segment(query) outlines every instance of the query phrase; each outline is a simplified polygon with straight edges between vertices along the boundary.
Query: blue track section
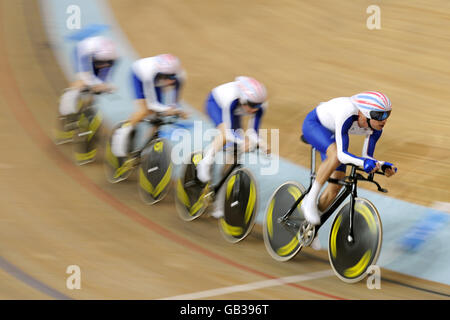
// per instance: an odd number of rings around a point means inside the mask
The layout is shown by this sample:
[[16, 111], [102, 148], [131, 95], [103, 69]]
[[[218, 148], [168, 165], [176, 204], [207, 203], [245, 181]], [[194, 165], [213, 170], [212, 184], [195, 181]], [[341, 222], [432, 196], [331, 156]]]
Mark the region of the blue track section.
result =
[[[414, 276], [450, 285], [450, 232], [448, 214], [440, 211], [391, 198], [381, 194], [360, 189], [359, 196], [369, 199], [377, 208], [380, 213], [384, 230], [383, 245], [378, 265], [388, 269]], [[114, 72], [113, 84], [119, 88], [117, 93], [99, 98], [98, 105], [104, 115], [107, 124], [111, 126], [119, 121], [126, 119], [134, 110], [130, 74], [131, 63], [139, 57], [123, 34], [105, 2], [101, 0], [41, 0], [47, 31], [59, 63], [69, 80], [73, 78], [73, 70], [71, 56], [75, 41], [84, 35], [99, 32], [114, 39], [118, 45], [122, 56], [119, 66]], [[309, 182], [309, 170], [283, 159], [274, 157], [270, 160], [255, 154], [249, 154], [246, 159], [246, 165], [257, 177], [259, 192], [259, 210], [257, 222], [262, 223], [268, 199], [279, 185], [286, 181], [292, 180], [300, 182], [306, 187]], [[191, 108], [186, 102], [182, 106], [187, 109], [193, 117], [184, 123], [192, 133], [196, 130], [198, 138], [212, 126], [207, 117]], [[67, 8], [71, 5], [77, 5], [81, 11], [81, 30], [70, 30], [67, 26], [68, 13]], [[334, 216], [320, 229], [319, 238], [323, 248], [327, 248], [329, 231]], [[190, 150], [199, 150], [206, 144], [200, 139], [192, 139], [187, 143]], [[275, 175], [264, 175], [263, 172], [279, 165], [279, 169]], [[173, 137], [174, 130], [169, 127], [166, 132], [167, 137]], [[198, 124], [192, 126], [193, 120], [201, 120], [201, 128]], [[189, 66], [184, 66], [187, 70], [189, 75]], [[176, 143], [176, 139], [171, 140]]]

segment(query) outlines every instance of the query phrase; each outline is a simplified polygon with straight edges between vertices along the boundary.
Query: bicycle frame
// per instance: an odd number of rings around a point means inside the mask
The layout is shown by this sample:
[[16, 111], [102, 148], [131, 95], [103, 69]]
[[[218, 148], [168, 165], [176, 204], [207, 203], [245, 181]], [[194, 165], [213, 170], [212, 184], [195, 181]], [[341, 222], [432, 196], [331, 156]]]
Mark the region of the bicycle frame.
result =
[[[349, 232], [348, 241], [353, 243], [353, 224], [355, 200], [357, 196], [357, 184], [358, 180], [367, 181], [376, 184], [379, 192], [387, 192], [387, 190], [382, 188], [377, 182], [373, 180], [374, 173], [369, 174], [367, 179], [356, 171], [360, 169], [356, 166], [351, 164], [351, 174], [343, 179], [328, 178], [328, 182], [342, 185], [344, 188], [340, 190], [340, 191], [334, 200], [324, 212], [321, 216], [321, 220], [319, 225], [315, 226], [317, 232], [320, 228], [334, 212], [345, 200], [350, 194], [350, 207]], [[316, 150], [313, 146], [311, 149], [311, 161], [310, 184], [306, 192], [301, 195], [287, 212], [285, 215], [279, 218], [280, 223], [289, 224], [288, 219], [306, 195], [310, 191], [316, 175], [315, 172]], [[375, 173], [383, 175], [383, 173], [377, 172]]]
[[[149, 129], [150, 133], [143, 144], [142, 143], [142, 148], [138, 149], [133, 152], [133, 154], [140, 154], [145, 147], [146, 146], [152, 141], [160, 137], [160, 128], [164, 125], [172, 124], [175, 123], [175, 120], [171, 121], [165, 121], [164, 119], [158, 118], [154, 119], [150, 119], [144, 118], [146, 119], [141, 120], [141, 122], [146, 122], [154, 126]], [[132, 140], [134, 144], [135, 143], [136, 143], [133, 138]]]
[[231, 173], [237, 168], [241, 166], [241, 164], [237, 162], [238, 158], [238, 148], [236, 144], [234, 144], [233, 157], [233, 163], [227, 170], [223, 176], [219, 183], [216, 184], [213, 188], [214, 194], [218, 194], [217, 193], [223, 185]]

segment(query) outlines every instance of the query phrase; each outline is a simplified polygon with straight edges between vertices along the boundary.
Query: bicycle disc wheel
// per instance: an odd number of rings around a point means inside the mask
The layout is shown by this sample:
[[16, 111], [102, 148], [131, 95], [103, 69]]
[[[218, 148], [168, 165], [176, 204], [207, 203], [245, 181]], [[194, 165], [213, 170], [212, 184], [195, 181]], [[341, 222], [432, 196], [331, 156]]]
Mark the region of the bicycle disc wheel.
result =
[[304, 219], [303, 215], [300, 210], [300, 203], [288, 220], [288, 223], [279, 222], [278, 220], [285, 215], [299, 197], [305, 192], [305, 188], [299, 183], [292, 181], [288, 181], [283, 184], [274, 192], [270, 198], [265, 212], [265, 216], [263, 226], [263, 235], [266, 248], [269, 253], [275, 260], [282, 261], [286, 261], [292, 258], [301, 250], [302, 246], [298, 239], [298, 232]]
[[56, 119], [55, 126], [52, 130], [53, 138], [52, 136], [53, 142], [57, 145], [59, 145], [71, 142], [73, 142], [77, 120], [77, 115], [70, 115], [66, 116], [60, 116]]
[[187, 221], [191, 221], [201, 216], [205, 211], [208, 206], [208, 200], [204, 197], [209, 191], [209, 185], [203, 186], [205, 185], [200, 184], [196, 177], [196, 166], [202, 158], [202, 152], [195, 152], [190, 155], [189, 162], [182, 165], [182, 166], [180, 175], [176, 182], [176, 187], [175, 202], [177, 211], [181, 219]]
[[122, 121], [115, 126], [106, 142], [105, 151], [105, 155], [104, 168], [106, 177], [108, 182], [112, 183], [116, 183], [127, 179], [131, 174], [133, 170], [134, 159], [127, 157], [117, 157], [112, 153], [111, 149], [111, 145], [112, 135], [116, 129], [120, 127], [121, 125], [127, 121]]
[[225, 190], [224, 211], [224, 217], [219, 219], [219, 228], [221, 233], [228, 242], [235, 243], [244, 239], [251, 231], [255, 223], [258, 210], [258, 191], [255, 178], [251, 172], [245, 168], [240, 168], [232, 173], [228, 178], [223, 186], [227, 189]]
[[78, 121], [78, 127], [74, 134], [74, 149], [75, 159], [78, 165], [83, 165], [95, 161], [97, 154], [97, 146], [98, 142], [99, 132], [102, 122], [102, 116], [100, 112], [91, 107], [85, 108], [81, 111]]
[[381, 249], [382, 239], [382, 224], [377, 210], [371, 202], [363, 198], [355, 198], [355, 208], [353, 226], [353, 242], [348, 242], [349, 229], [350, 207], [350, 201], [343, 206], [335, 218], [330, 229], [328, 254], [331, 266], [338, 277], [345, 282], [350, 283], [358, 282], [367, 276], [367, 269], [376, 263]]
[[160, 138], [151, 141], [143, 150], [141, 153], [141, 162], [139, 168], [139, 176], [138, 189], [142, 200], [148, 204], [153, 204], [162, 200], [168, 193], [170, 186], [173, 166], [171, 162], [171, 152], [170, 143], [165, 139]]

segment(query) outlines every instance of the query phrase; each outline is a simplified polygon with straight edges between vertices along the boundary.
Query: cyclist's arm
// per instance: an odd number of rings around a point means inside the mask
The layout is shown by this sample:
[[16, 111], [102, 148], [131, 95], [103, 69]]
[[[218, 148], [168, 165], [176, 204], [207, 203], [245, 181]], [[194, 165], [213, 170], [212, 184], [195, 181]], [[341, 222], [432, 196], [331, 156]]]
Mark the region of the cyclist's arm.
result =
[[184, 85], [186, 77], [186, 72], [183, 70], [176, 75], [175, 94], [176, 103], [178, 104], [178, 103], [180, 99], [181, 91]]
[[264, 107], [263, 107], [256, 112], [254, 116], [250, 118], [248, 124], [248, 128], [246, 132], [246, 135], [249, 139], [250, 144], [250, 148], [253, 149], [252, 147], [256, 147], [258, 145], [264, 150], [268, 152], [270, 152], [270, 151], [266, 143], [261, 138], [259, 135], [259, 129], [261, 122], [262, 117], [264, 113]]
[[94, 74], [92, 55], [82, 49], [78, 50], [77, 59], [78, 59], [77, 63], [78, 69], [77, 67], [78, 78], [83, 81], [86, 86], [95, 86], [103, 83], [103, 81]]
[[144, 91], [147, 104], [149, 110], [159, 113], [164, 113], [173, 108], [171, 107], [163, 104], [159, 102], [157, 98], [155, 86], [153, 82], [154, 81], [149, 81], [145, 83], [144, 84]]
[[366, 136], [363, 147], [362, 152], [362, 157], [365, 158], [369, 158], [374, 160], [376, 159], [372, 156], [374, 155], [375, 146], [380, 137], [382, 133], [382, 130], [379, 131], [373, 130], [372, 134]]
[[232, 115], [233, 105], [235, 102], [234, 100], [231, 104], [227, 104], [225, 105], [218, 103], [220, 104], [218, 104], [221, 109], [222, 115], [222, 120], [225, 126], [225, 128], [230, 129], [232, 128]]
[[140, 79], [136, 74], [133, 78], [133, 82], [134, 92], [135, 98], [139, 100], [144, 100], [137, 103], [142, 106], [142, 103], [145, 103], [147, 109], [150, 111], [162, 113], [167, 111], [171, 108], [158, 102], [157, 100], [155, 88], [153, 81], [144, 81]]
[[348, 152], [349, 142], [349, 136], [348, 132], [353, 123], [353, 122], [357, 120], [357, 115], [353, 115], [341, 122], [338, 118], [335, 123], [335, 137], [337, 149], [337, 156], [340, 162], [344, 164], [353, 164], [364, 168], [364, 158], [358, 157]]
[[397, 169], [393, 164], [383, 161], [376, 160], [373, 156], [374, 154], [375, 146], [377, 142], [381, 136], [382, 132], [382, 130], [379, 131], [373, 130], [373, 133], [367, 136], [366, 137], [363, 148], [363, 157], [371, 159], [377, 161], [382, 169], [384, 165], [388, 166], [384, 171], [386, 176], [389, 177], [395, 174], [397, 170]]
[[152, 111], [147, 108], [147, 105], [145, 99], [136, 99], [137, 111], [131, 115], [129, 122], [133, 127], [145, 118], [151, 114], [152, 114]]
[[242, 143], [242, 138], [238, 136], [238, 133], [233, 130], [232, 121], [233, 114], [232, 114], [236, 106], [237, 106], [238, 100], [234, 100], [229, 104], [218, 104], [221, 108], [222, 112], [222, 120], [224, 125], [226, 141], [233, 142], [240, 144]]

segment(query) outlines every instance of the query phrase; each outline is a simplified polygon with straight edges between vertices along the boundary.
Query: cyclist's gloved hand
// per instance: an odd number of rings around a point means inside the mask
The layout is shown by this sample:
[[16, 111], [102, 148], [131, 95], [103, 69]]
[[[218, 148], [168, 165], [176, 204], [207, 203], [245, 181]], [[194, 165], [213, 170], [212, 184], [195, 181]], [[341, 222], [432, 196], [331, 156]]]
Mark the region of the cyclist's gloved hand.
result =
[[364, 170], [366, 173], [370, 173], [370, 172], [377, 167], [377, 161], [372, 159], [366, 158], [364, 161]]
[[390, 176], [396, 173], [397, 172], [397, 168], [394, 165], [394, 164], [388, 162], [384, 162], [381, 167], [382, 171], [387, 175], [385, 176]]

